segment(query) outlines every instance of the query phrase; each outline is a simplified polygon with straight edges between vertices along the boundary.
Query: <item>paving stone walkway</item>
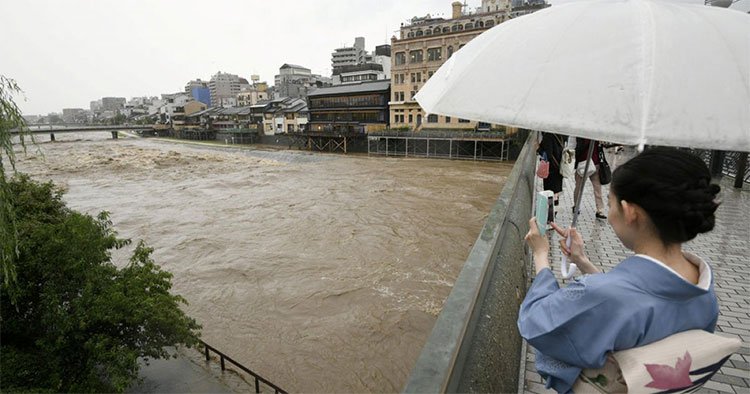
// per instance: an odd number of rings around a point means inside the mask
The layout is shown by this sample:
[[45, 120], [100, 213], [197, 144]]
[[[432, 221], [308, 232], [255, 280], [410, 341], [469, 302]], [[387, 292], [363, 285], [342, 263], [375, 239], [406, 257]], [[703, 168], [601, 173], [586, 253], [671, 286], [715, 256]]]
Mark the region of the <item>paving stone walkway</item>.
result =
[[[742, 347], [698, 393], [719, 393], [750, 394], [750, 260], [750, 187], [738, 190], [732, 187], [733, 178], [724, 178], [720, 184], [722, 188], [720, 196], [722, 203], [717, 212], [717, 221], [713, 231], [699, 236], [685, 245], [685, 250], [691, 251], [705, 259], [711, 264], [714, 272], [715, 289], [721, 309], [716, 331], [723, 335], [737, 337], [743, 341]], [[591, 182], [586, 182], [578, 227], [585, 241], [586, 251], [592, 261], [601, 265], [606, 272], [632, 253], [623, 247], [606, 220], [596, 219]], [[545, 388], [543, 382], [534, 365], [534, 350], [527, 345], [523, 393], [555, 393]], [[567, 226], [572, 220], [573, 193], [574, 182], [565, 180], [557, 221]], [[557, 243], [553, 241], [551, 255], [555, 274], [559, 277], [559, 263], [561, 255]], [[609, 189], [605, 186], [602, 191], [606, 207]], [[542, 190], [541, 182], [538, 178], [537, 190]], [[619, 157], [614, 156], [610, 163], [614, 164]]]

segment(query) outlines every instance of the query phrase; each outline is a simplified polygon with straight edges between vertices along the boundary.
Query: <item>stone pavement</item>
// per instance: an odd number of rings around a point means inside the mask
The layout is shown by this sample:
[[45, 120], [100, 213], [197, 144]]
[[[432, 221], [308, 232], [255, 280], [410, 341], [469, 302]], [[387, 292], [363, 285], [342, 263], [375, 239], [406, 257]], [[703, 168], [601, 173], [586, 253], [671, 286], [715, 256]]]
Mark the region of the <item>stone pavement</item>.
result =
[[[711, 264], [714, 273], [715, 289], [718, 298], [720, 313], [716, 331], [723, 335], [737, 337], [744, 341], [741, 349], [731, 357], [719, 372], [698, 392], [703, 393], [719, 393], [750, 394], [750, 264], [747, 259], [750, 254], [750, 187], [746, 184], [742, 191], [732, 188], [733, 179], [725, 177], [720, 184], [722, 188], [720, 196], [722, 204], [717, 211], [716, 225], [713, 231], [699, 236], [685, 245], [685, 250], [691, 251], [705, 259]], [[592, 261], [601, 265], [606, 272], [632, 253], [623, 247], [606, 220], [596, 219], [591, 183], [586, 181], [578, 227], [584, 239], [586, 251]], [[525, 375], [523, 387], [523, 393], [555, 393], [546, 389], [534, 365], [534, 350], [526, 345]], [[557, 222], [568, 226], [572, 219], [573, 193], [574, 181], [565, 180]], [[553, 241], [551, 255], [553, 270], [559, 279], [560, 250], [557, 242]], [[603, 195], [605, 206], [607, 205], [608, 187], [603, 186]], [[542, 190], [541, 181], [537, 178], [537, 190]], [[612, 165], [616, 160], [609, 160]]]

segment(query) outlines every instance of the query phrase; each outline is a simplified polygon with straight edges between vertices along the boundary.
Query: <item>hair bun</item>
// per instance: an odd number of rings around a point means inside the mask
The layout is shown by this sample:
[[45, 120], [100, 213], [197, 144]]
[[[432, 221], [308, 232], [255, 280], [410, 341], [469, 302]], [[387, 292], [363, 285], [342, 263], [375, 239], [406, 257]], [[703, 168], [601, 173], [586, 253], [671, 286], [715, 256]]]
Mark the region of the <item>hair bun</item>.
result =
[[718, 207], [717, 196], [721, 190], [720, 186], [711, 183], [711, 176], [707, 166], [701, 159], [687, 152], [671, 148], [653, 148], [645, 151], [618, 168], [613, 172], [612, 190], [618, 199], [624, 200], [637, 204], [645, 210], [658, 231], [662, 241], [666, 243], [681, 243], [693, 239], [697, 234], [711, 231], [715, 224], [715, 212]]

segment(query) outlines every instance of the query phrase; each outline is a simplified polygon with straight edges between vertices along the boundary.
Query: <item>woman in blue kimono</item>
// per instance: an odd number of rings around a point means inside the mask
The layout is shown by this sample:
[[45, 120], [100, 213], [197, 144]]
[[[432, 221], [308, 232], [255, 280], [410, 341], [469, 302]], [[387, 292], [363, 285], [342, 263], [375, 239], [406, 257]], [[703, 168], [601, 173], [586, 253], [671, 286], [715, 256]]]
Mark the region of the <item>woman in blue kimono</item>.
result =
[[699, 234], [713, 230], [719, 186], [712, 184], [708, 168], [700, 159], [684, 151], [666, 148], [653, 148], [645, 151], [618, 168], [614, 173], [609, 196], [609, 222], [620, 241], [635, 253], [607, 273], [602, 273], [585, 255], [581, 237], [574, 228], [564, 230], [552, 225], [564, 237], [571, 235], [572, 243], [569, 249], [561, 242], [562, 251], [585, 274], [561, 289], [549, 267], [549, 243], [546, 236], [539, 234], [535, 219], [530, 220], [530, 230], [525, 239], [532, 250], [537, 275], [521, 306], [518, 322], [520, 333], [537, 351], [536, 365], [538, 371], [546, 380], [547, 387], [562, 393], [569, 393], [582, 368], [601, 368], [605, 363], [608, 353], [645, 345], [682, 331], [697, 329], [713, 332], [718, 318], [718, 307], [713, 285], [711, 267], [699, 257], [682, 250], [682, 244]]

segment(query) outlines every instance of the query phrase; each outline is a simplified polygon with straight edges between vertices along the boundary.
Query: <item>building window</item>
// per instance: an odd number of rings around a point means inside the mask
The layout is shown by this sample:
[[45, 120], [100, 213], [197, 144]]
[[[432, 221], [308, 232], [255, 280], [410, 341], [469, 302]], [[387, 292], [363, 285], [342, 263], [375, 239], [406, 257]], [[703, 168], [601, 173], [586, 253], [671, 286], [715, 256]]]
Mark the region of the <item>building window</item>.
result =
[[437, 123], [438, 121], [438, 115], [432, 114], [431, 114], [427, 116], [427, 123]]
[[454, 50], [453, 46], [448, 46], [447, 51], [447, 57], [450, 58], [453, 54]]
[[414, 115], [410, 114], [408, 116], [408, 121], [409, 123], [413, 123], [413, 116]]
[[410, 63], [421, 63], [423, 60], [423, 51], [421, 50], [412, 50], [414, 51], [410, 51]]
[[406, 56], [404, 52], [397, 52], [395, 55], [395, 64], [398, 65], [402, 65], [406, 63]]
[[479, 28], [485, 27], [484, 26], [484, 22], [482, 21], [478, 21], [476, 26]]
[[412, 83], [416, 83], [416, 75], [415, 73], [411, 73], [410, 75], [411, 77], [411, 81]]
[[438, 61], [442, 60], [442, 48], [438, 47], [439, 48], [431, 48], [427, 49], [428, 61]]
[[429, 80], [434, 74], [434, 72], [433, 71], [429, 71], [428, 74], [427, 79]]
[[432, 30], [428, 28], [429, 29], [426, 29], [424, 33], [426, 35], [424, 36], [432, 35]]
[[447, 27], [443, 27], [442, 30], [443, 33], [449, 33], [451, 30], [451, 28], [446, 26]]
[[423, 32], [422, 30], [418, 30], [416, 33], [416, 37], [420, 37], [423, 36]]
[[473, 28], [474, 27], [472, 23], [468, 23], [464, 26], [466, 27], [464, 28], [468, 30]]
[[451, 118], [450, 116], [446, 116], [445, 118], [445, 122], [447, 123], [451, 123]]
[[416, 82], [422, 82], [422, 74], [421, 72], [417, 72], [416, 75]]
[[415, 91], [411, 91], [410, 94], [410, 98], [413, 102], [414, 97], [416, 94], [416, 92]]
[[485, 24], [485, 26], [489, 28], [490, 27], [494, 26], [494, 21], [492, 20], [488, 20]]
[[409, 32], [407, 35], [408, 38], [413, 38], [414, 36], [414, 32]]
[[461, 123], [470, 123], [470, 120], [465, 119], [461, 118], [459, 118], [458, 122]]

